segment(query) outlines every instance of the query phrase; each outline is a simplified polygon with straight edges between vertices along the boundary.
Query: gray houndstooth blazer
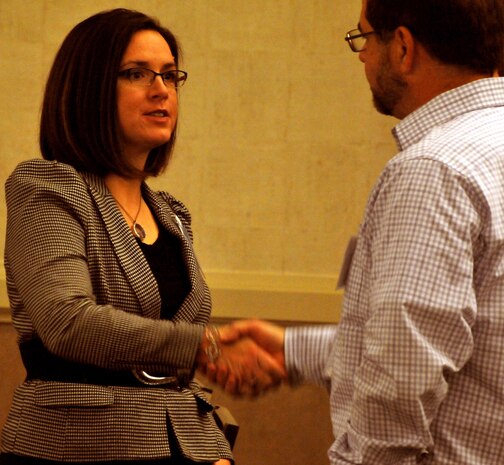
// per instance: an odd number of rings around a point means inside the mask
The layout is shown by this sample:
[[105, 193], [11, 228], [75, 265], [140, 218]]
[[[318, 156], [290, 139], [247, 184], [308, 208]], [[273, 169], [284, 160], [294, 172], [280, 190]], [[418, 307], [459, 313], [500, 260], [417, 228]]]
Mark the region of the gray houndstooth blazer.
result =
[[[76, 171], [66, 164], [41, 160], [32, 160], [20, 164], [6, 182], [6, 195], [8, 212], [5, 257], [8, 291], [14, 325], [22, 342], [37, 337], [51, 353], [68, 360], [114, 370], [142, 370], [176, 376], [179, 370], [192, 369], [204, 326], [209, 318], [211, 307], [210, 295], [193, 251], [189, 214], [183, 205], [168, 194], [155, 192], [143, 185], [143, 195], [159, 222], [182, 241], [184, 259], [190, 275], [191, 291], [171, 321], [159, 320], [161, 302], [155, 279], [137, 243], [102, 178]], [[2, 451], [60, 461], [98, 461], [159, 458], [170, 455], [167, 428], [168, 416], [184, 456], [196, 461], [210, 461], [232, 457], [228, 444], [212, 418], [212, 408], [198, 385], [192, 381], [187, 388], [122, 387], [51, 381], [29, 380], [17, 388], [2, 438]], [[175, 215], [181, 220], [183, 227], [178, 227]]]

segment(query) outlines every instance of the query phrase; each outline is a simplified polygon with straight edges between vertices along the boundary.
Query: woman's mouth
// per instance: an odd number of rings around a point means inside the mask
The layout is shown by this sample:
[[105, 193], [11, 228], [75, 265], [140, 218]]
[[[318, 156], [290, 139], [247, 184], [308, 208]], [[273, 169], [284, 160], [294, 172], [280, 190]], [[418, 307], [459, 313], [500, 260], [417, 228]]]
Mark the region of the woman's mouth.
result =
[[148, 113], [146, 113], [146, 116], [161, 117], [168, 117], [169, 115], [168, 111], [164, 110], [156, 110]]

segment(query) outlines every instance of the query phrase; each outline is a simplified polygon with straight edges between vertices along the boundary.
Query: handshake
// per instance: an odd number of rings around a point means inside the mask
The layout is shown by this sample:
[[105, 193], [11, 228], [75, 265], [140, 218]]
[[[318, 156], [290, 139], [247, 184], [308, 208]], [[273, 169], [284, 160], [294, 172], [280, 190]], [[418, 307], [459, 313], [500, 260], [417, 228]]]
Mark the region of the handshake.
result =
[[279, 385], [283, 380], [287, 379], [284, 354], [284, 340], [285, 330], [278, 326], [259, 320], [245, 320], [218, 327], [207, 327], [196, 359], [198, 369], [211, 381], [219, 385], [226, 393], [236, 396], [257, 396]]

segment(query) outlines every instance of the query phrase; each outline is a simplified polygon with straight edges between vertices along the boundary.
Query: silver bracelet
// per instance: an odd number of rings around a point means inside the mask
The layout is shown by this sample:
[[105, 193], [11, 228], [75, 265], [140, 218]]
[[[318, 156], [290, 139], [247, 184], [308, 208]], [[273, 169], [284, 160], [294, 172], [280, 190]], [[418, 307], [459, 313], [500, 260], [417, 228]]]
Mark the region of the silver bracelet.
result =
[[211, 326], [207, 326], [205, 334], [208, 342], [208, 344], [204, 350], [205, 353], [208, 358], [209, 363], [213, 363], [219, 358], [221, 354], [220, 341], [220, 334], [217, 327], [213, 325], [209, 325]]

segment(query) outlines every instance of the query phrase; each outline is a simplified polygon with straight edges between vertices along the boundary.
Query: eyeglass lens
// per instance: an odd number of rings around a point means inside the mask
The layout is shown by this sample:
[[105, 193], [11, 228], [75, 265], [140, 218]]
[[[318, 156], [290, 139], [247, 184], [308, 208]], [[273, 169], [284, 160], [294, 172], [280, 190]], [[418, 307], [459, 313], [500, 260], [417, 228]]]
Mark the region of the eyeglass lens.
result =
[[350, 39], [351, 45], [353, 50], [356, 51], [361, 51], [365, 48], [367, 39], [367, 34], [366, 36], [358, 35], [358, 36], [351, 38]]
[[350, 30], [346, 35], [345, 39], [350, 47], [352, 51], [357, 52], [361, 51], [365, 48], [367, 35], [369, 34], [363, 33], [359, 29]]
[[158, 74], [161, 78], [166, 86], [175, 87], [180, 87], [185, 81], [187, 76], [186, 76], [185, 72], [178, 70], [171, 70], [161, 73], [157, 73], [152, 70], [145, 68], [133, 68], [128, 70], [127, 71], [127, 76], [131, 83], [140, 86], [150, 86]]

